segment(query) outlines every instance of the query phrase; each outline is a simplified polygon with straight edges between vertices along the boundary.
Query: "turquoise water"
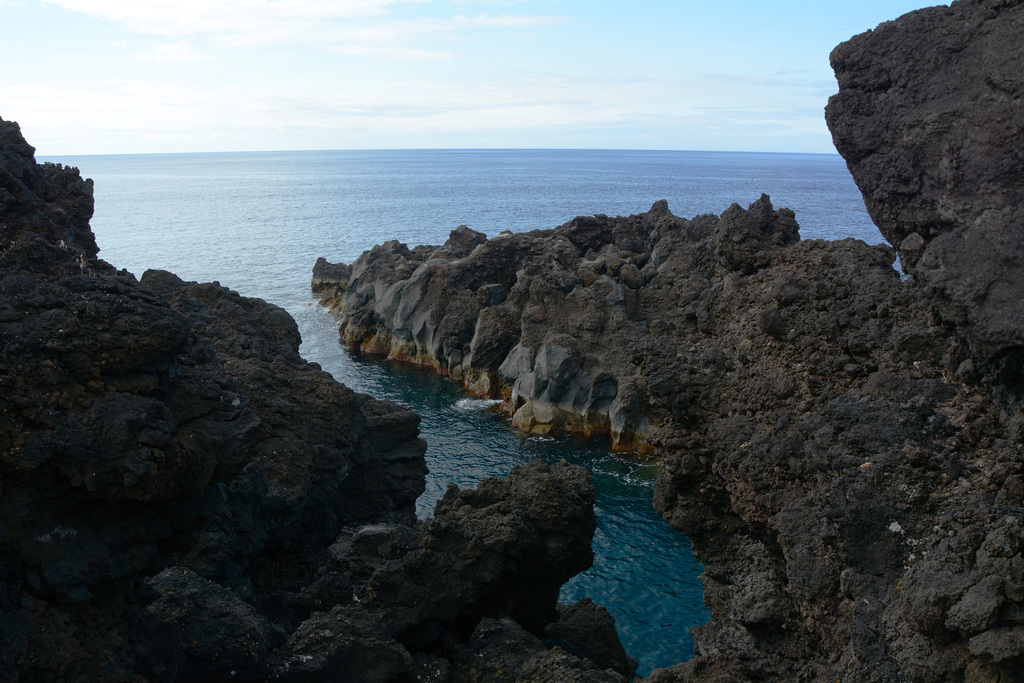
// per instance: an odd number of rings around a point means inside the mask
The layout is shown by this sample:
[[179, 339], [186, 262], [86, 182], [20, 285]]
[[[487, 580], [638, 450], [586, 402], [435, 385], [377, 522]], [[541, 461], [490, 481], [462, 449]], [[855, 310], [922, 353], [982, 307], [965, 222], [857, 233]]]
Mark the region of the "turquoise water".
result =
[[598, 526], [593, 543], [596, 560], [593, 568], [571, 580], [562, 590], [561, 601], [569, 603], [589, 596], [612, 612], [627, 652], [639, 658], [642, 672], [683, 661], [694, 654], [688, 628], [707, 620], [699, 577], [702, 567], [693, 558], [688, 539], [670, 528], [651, 507], [652, 486], [658, 471], [656, 462], [611, 453], [604, 443], [589, 443], [573, 438], [524, 437], [511, 429], [504, 418], [489, 410], [489, 403], [466, 395], [457, 384], [422, 369], [351, 359], [327, 361], [323, 366], [337, 376], [357, 373], [371, 393], [416, 408], [424, 418], [420, 428], [429, 445], [427, 489], [418, 502], [418, 515], [428, 516], [450, 481], [467, 488], [487, 476], [505, 475], [514, 466], [539, 458], [552, 462], [562, 459], [590, 468], [597, 491], [596, 512]]
[[745, 206], [767, 191], [776, 205], [795, 209], [804, 238], [858, 237], [870, 242], [881, 241], [839, 156], [692, 152], [437, 150], [431, 151], [292, 152], [72, 157], [50, 160], [77, 166], [96, 182], [96, 213], [92, 223], [104, 259], [139, 276], [148, 268], [168, 269], [189, 280], [221, 282], [245, 295], [260, 297], [284, 307], [295, 317], [303, 337], [302, 353], [352, 388], [410, 406], [421, 415], [430, 475], [417, 512], [427, 516], [449, 482], [470, 487], [486, 476], [505, 474], [514, 466], [534, 458], [564, 459], [590, 467], [598, 493], [594, 568], [570, 581], [562, 592], [564, 602], [588, 595], [611, 611], [628, 652], [640, 660], [640, 673], [688, 659], [694, 651], [687, 629], [707, 619], [698, 577], [703, 568], [693, 558], [687, 538], [673, 531], [650, 507], [656, 464], [609, 453], [605, 444], [521, 437], [482, 403], [468, 399], [453, 383], [426, 372], [353, 358], [339, 345], [335, 323], [308, 292], [312, 266], [318, 256], [349, 263], [373, 245], [393, 238], [414, 244], [439, 244], [461, 223], [488, 234], [553, 227], [578, 215], [638, 213], [664, 198], [677, 216], [720, 213], [734, 201]]
[[422, 417], [421, 431], [428, 444], [427, 459], [429, 470], [426, 490], [417, 502], [417, 514], [428, 517], [450, 481], [469, 488], [487, 476], [504, 476], [515, 466], [539, 458], [551, 462], [562, 459], [590, 468], [597, 493], [595, 508], [598, 526], [593, 543], [595, 562], [593, 568], [571, 580], [562, 590], [561, 602], [571, 603], [588, 596], [610, 609], [627, 652], [639, 659], [641, 673], [689, 659], [694, 651], [688, 628], [707, 621], [699, 575], [703, 568], [693, 557], [688, 539], [672, 529], [651, 507], [652, 487], [659, 468], [652, 460], [610, 453], [607, 443], [522, 435], [511, 428], [506, 419], [491, 410], [492, 402], [471, 397], [454, 382], [419, 368], [360, 359], [345, 352], [340, 352], [333, 320], [326, 318], [324, 334], [334, 336], [325, 346], [304, 344], [304, 356], [319, 363], [343, 383], [368, 393], [415, 408]]

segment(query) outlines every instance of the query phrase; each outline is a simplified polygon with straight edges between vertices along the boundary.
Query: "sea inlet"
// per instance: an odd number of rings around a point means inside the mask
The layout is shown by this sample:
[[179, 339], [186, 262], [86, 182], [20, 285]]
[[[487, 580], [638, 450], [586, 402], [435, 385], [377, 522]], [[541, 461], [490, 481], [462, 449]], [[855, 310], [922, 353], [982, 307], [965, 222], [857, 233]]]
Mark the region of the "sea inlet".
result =
[[766, 191], [776, 206], [794, 209], [803, 237], [880, 239], [841, 158], [836, 155], [760, 154], [693, 152], [563, 150], [400, 150], [91, 156], [51, 159], [78, 168], [95, 182], [96, 213], [91, 225], [102, 248], [101, 257], [140, 276], [148, 268], [168, 269], [186, 280], [217, 281], [245, 295], [263, 298], [284, 308], [297, 320], [303, 339], [302, 354], [351, 388], [409, 406], [421, 415], [430, 473], [417, 513], [428, 517], [450, 481], [464, 488], [532, 459], [564, 460], [590, 468], [597, 490], [594, 566], [562, 588], [563, 603], [587, 596], [610, 609], [628, 653], [639, 659], [641, 674], [688, 659], [694, 652], [688, 629], [707, 620], [699, 578], [703, 567], [694, 559], [687, 539], [669, 527], [650, 506], [658, 462], [610, 452], [606, 443], [521, 436], [485, 402], [469, 397], [454, 383], [423, 370], [356, 358], [340, 345], [334, 320], [309, 294], [310, 271], [317, 256], [350, 263], [364, 250], [390, 239], [416, 244], [441, 244], [459, 223], [489, 234], [553, 227], [581, 214], [625, 215], [646, 211], [655, 200], [667, 199], [672, 212], [683, 217], [724, 211], [733, 201], [745, 206]]

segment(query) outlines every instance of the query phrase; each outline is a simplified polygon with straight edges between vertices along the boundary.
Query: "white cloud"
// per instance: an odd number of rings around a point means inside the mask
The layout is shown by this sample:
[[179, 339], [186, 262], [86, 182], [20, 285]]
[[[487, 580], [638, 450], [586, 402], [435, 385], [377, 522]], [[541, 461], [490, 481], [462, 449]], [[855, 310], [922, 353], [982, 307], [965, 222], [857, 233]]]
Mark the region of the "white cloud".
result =
[[288, 2], [276, 2], [269, 0], [151, 0], [142, 3], [137, 0], [42, 0], [49, 4], [116, 22], [137, 33], [156, 35], [237, 35], [246, 34], [263, 35], [275, 33], [284, 28], [289, 30], [313, 23], [347, 20], [359, 17], [380, 16], [391, 6], [398, 4], [412, 4], [423, 0], [292, 0]]
[[502, 14], [469, 16], [462, 14], [440, 18], [433, 16], [404, 18], [420, 5], [429, 4], [430, 0], [293, 0], [284, 3], [271, 0], [146, 0], [41, 0], [45, 3], [116, 23], [137, 34], [188, 40], [202, 40], [233, 47], [256, 46], [290, 43], [344, 45], [352, 52], [390, 57], [403, 56], [415, 59], [436, 58], [432, 52], [395, 43], [417, 38], [449, 40], [462, 32], [483, 28], [533, 28], [565, 22], [557, 17]]
[[[622, 83], [617, 81], [552, 79], [530, 84], [517, 78], [475, 87], [443, 82], [410, 81], [381, 84], [374, 90], [357, 81], [341, 83], [329, 92], [311, 93], [288, 87], [203, 87], [136, 80], [110, 80], [92, 90], [34, 86], [9, 90], [7, 111], [32, 125], [35, 144], [48, 153], [62, 136], [67, 140], [65, 111], [75, 110], [75, 135], [72, 149], [65, 141], [58, 146], [62, 154], [130, 151], [139, 148], [155, 151], [240, 150], [255, 135], [263, 149], [344, 148], [403, 146], [450, 146], [464, 134], [493, 147], [507, 131], [532, 131], [538, 135], [564, 134], [583, 135], [593, 129], [628, 128], [641, 119], [644, 130], [655, 130], [684, 111], [678, 101], [658, 99], [663, 86], [655, 82]], [[637, 110], [639, 101], [647, 103], [642, 113]]]
[[176, 63], [205, 60], [207, 57], [199, 52], [191, 46], [178, 44], [164, 44], [157, 45], [147, 52], [138, 55], [139, 61], [161, 63]]
[[408, 59], [422, 61], [438, 61], [449, 60], [453, 56], [451, 52], [434, 52], [400, 46], [378, 46], [356, 45], [346, 45], [333, 49], [338, 53], [350, 55], [369, 56], [393, 59]]
[[427, 18], [413, 21], [394, 21], [335, 27], [320, 34], [319, 40], [328, 45], [331, 50], [339, 53], [422, 60], [445, 60], [454, 57], [450, 50], [439, 51], [409, 46], [422, 41], [442, 41], [447, 45], [461, 36], [478, 29], [532, 27], [562, 23], [562, 19], [551, 17], [535, 17], [500, 15], [496, 16], [479, 15], [472, 16], [457, 15], [446, 19]]
[[[597, 7], [546, 0], [377, 0], [18, 0], [27, 22], [20, 45], [45, 38], [61, 48], [6, 73], [0, 84], [0, 113], [34, 127], [31, 140], [42, 149], [62, 153], [446, 146], [571, 146], [586, 138], [590, 146], [708, 147], [712, 135], [718, 148], [764, 149], [770, 139], [807, 131], [807, 139], [831, 143], [820, 117], [825, 96], [835, 90], [822, 84], [822, 70], [791, 69], [774, 59], [727, 60], [707, 71], [706, 49], [684, 50], [672, 28], [644, 4], [618, 7], [615, 21], [602, 20]], [[77, 56], [84, 67], [72, 74], [65, 65]]]

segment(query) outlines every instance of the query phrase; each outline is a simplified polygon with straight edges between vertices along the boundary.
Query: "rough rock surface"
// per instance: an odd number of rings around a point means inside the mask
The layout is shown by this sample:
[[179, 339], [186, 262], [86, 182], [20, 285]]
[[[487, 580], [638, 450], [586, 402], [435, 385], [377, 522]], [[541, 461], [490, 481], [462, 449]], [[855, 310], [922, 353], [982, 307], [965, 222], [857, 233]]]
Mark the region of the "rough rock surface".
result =
[[[671, 214], [665, 202], [657, 202], [648, 213], [626, 218], [580, 217], [556, 229], [518, 234], [504, 233], [491, 239], [460, 225], [444, 245], [414, 248], [392, 241], [368, 250], [349, 269], [318, 260], [312, 287], [341, 318], [341, 335], [348, 345], [357, 350], [436, 367], [483, 395], [503, 398], [515, 425], [528, 432], [570, 431], [588, 436], [610, 435], [614, 448], [647, 450], [652, 428], [649, 379], [643, 365], [642, 345], [667, 328], [663, 318], [680, 315], [698, 331], [715, 326], [701, 300], [704, 287], [699, 261], [719, 265], [724, 272], [748, 275], [770, 265], [775, 248], [798, 240], [798, 227], [790, 210], [775, 211], [766, 195], [745, 210], [735, 205], [721, 216], [702, 216], [689, 222]], [[687, 256], [673, 258], [683, 248]]]
[[556, 601], [560, 585], [592, 562], [593, 488], [582, 468], [532, 463], [470, 491], [448, 490], [431, 521], [416, 522], [413, 509], [426, 471], [418, 417], [410, 410], [351, 391], [299, 356], [299, 332], [285, 310], [216, 285], [185, 282], [168, 272], [148, 271], [140, 280], [95, 258], [95, 242], [88, 226], [92, 203], [91, 185], [73, 169], [37, 165], [15, 124], [0, 121], [1, 243], [0, 248], [0, 681], [146, 681], [301, 680], [340, 681], [477, 680], [474, 665], [507, 654], [493, 641], [477, 644], [472, 634], [489, 619], [533, 643], [533, 657], [509, 663], [507, 671], [546, 672], [569, 668], [579, 680], [626, 680], [627, 662], [614, 676], [585, 658], [594, 638], [618, 643], [614, 630], [566, 631], [571, 653], [538, 640], [559, 618]]
[[[647, 215], [579, 218], [554, 230], [484, 239], [460, 227], [445, 246], [410, 249], [395, 242], [374, 248], [355, 263], [347, 281], [326, 285], [327, 300], [340, 310], [345, 339], [365, 350], [383, 349], [393, 357], [433, 363], [477, 389], [505, 388], [515, 424], [530, 410], [529, 429], [583, 425], [612, 428], [620, 408], [663, 461], [654, 503], [672, 525], [689, 536], [701, 561], [712, 622], [693, 631], [699, 658], [658, 675], [657, 680], [712, 680], [717, 676], [868, 680], [952, 680], [970, 669], [992, 674], [1016, 667], [1024, 565], [1013, 531], [1024, 512], [1020, 479], [1024, 472], [1018, 399], [1008, 388], [998, 389], [999, 367], [973, 355], [957, 329], [933, 315], [928, 292], [892, 269], [893, 249], [855, 241], [799, 241], [795, 218], [762, 196], [746, 210], [734, 205], [721, 216], [678, 219], [659, 201]], [[947, 546], [962, 533], [973, 545], [956, 544], [964, 569], [953, 571]], [[1008, 543], [996, 559], [982, 544], [993, 534]], [[564, 418], [537, 419], [550, 403]], [[443, 248], [453, 259], [434, 258]]]
[[[468, 310], [476, 314], [451, 341], [448, 372], [509, 382], [515, 415], [539, 395], [524, 387], [523, 376], [572, 389], [573, 395], [601, 396], [595, 377], [609, 378], [606, 405], [621, 404], [622, 377], [634, 376], [632, 414], [663, 461], [654, 503], [674, 526], [687, 534], [707, 567], [704, 578], [712, 622], [694, 632], [699, 658], [655, 675], [652, 680], [755, 680], [774, 677], [814, 680], [958, 680], [963, 676], [1008, 676], [1020, 666], [1024, 572], [1018, 529], [1024, 514], [1024, 464], [1019, 397], [1000, 381], [1000, 367], [972, 354], [956, 328], [935, 316], [926, 290], [892, 270], [892, 249], [853, 241], [796, 241], [793, 217], [762, 198], [745, 211], [735, 206], [720, 218], [677, 219], [660, 204], [645, 216], [579, 219], [554, 231], [492, 238], [458, 261], [427, 259], [436, 250], [384, 245], [358, 261], [336, 302], [375, 291], [363, 274], [379, 266], [381, 295], [419, 321], [424, 347], [383, 334], [373, 303], [357, 309], [366, 317], [344, 317], [348, 337], [398, 350], [397, 357], [424, 357], [439, 335]], [[591, 276], [579, 249], [565, 234], [583, 225], [629, 244], [656, 244], [656, 248], [618, 263], [617, 273]], [[495, 308], [494, 319], [504, 319], [506, 357], [495, 354], [484, 369], [474, 365], [481, 331]], [[420, 302], [433, 296], [433, 279], [468, 282], [465, 290], [449, 289], [444, 309], [402, 308], [405, 287], [421, 286]], [[517, 279], [529, 273], [529, 285], [497, 281], [507, 297], [489, 297], [497, 274], [516, 272], [507, 263], [519, 264]], [[484, 267], [489, 249], [503, 250], [508, 243], [526, 254]], [[630, 263], [644, 280], [635, 291], [620, 279]], [[621, 254], [613, 242], [587, 248], [608, 256]], [[635, 298], [618, 302], [607, 294], [622, 289]], [[372, 324], [366, 337], [356, 320]]]
[[885, 237], [897, 248], [904, 269], [932, 288], [934, 311], [960, 328], [978, 353], [990, 358], [1004, 356], [1019, 380], [1024, 344], [1024, 215], [1024, 53], [1024, 4], [1019, 0], [959, 0], [948, 6], [919, 10], [837, 46], [830, 57], [841, 89], [829, 101], [825, 116], [838, 148], [864, 195], [868, 210]]
[[[443, 246], [408, 248], [392, 241], [362, 255], [346, 278], [319, 282], [326, 303], [339, 313], [344, 341], [361, 350], [434, 365], [479, 392], [502, 395], [520, 428], [607, 432], [623, 446], [647, 445], [663, 461], [653, 503], [672, 525], [688, 535], [700, 560], [711, 621], [695, 630], [696, 659], [652, 674], [651, 681], [1024, 681], [1024, 416], [1021, 379], [1020, 154], [1021, 2], [960, 1], [947, 8], [923, 10], [854, 39], [833, 54], [842, 89], [829, 108], [830, 124], [874, 215], [914, 276], [903, 280], [893, 268], [894, 250], [857, 241], [799, 241], [795, 216], [762, 197], [745, 210], [735, 205], [720, 216], [674, 217], [660, 201], [646, 215], [578, 218], [554, 230], [492, 237], [460, 227]], [[487, 622], [486, 634], [514, 638], [501, 624]]]
[[5, 249], [15, 242], [35, 236], [39, 236], [54, 244], [62, 242], [77, 253], [94, 257], [99, 250], [89, 224], [93, 211], [92, 180], [82, 180], [77, 169], [52, 163], [36, 164], [34, 157], [34, 148], [26, 142], [17, 123], [0, 119], [0, 249]]

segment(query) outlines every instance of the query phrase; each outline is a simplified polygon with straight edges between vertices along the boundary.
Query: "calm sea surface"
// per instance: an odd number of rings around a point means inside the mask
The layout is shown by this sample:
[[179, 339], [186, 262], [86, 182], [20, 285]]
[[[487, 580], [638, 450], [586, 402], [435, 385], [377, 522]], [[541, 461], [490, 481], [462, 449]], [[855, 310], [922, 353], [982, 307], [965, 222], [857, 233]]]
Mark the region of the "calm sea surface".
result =
[[104, 259], [139, 276], [148, 268], [171, 270], [187, 280], [219, 281], [244, 295], [264, 298], [287, 309], [297, 321], [303, 337], [302, 353], [352, 388], [410, 406], [421, 415], [430, 474], [417, 511], [427, 517], [450, 481], [465, 487], [535, 458], [565, 459], [591, 468], [598, 493], [594, 567], [563, 588], [563, 602], [589, 596], [611, 611], [628, 652], [640, 660], [640, 673], [682, 661], [694, 655], [688, 629], [707, 620], [698, 578], [703, 567], [693, 559], [688, 539], [672, 531], [650, 506], [656, 463], [610, 454], [604, 444], [521, 437], [481, 402], [468, 398], [457, 386], [430, 373], [353, 358], [340, 346], [334, 321], [316, 304], [309, 291], [312, 266], [318, 256], [350, 263], [363, 251], [390, 238], [415, 244], [441, 244], [460, 223], [489, 234], [554, 227], [578, 215], [625, 215], [646, 211], [655, 201], [666, 198], [673, 213], [688, 218], [701, 213], [720, 213], [735, 201], [745, 207], [767, 192], [776, 206], [794, 209], [804, 238], [856, 237], [871, 243], [882, 242], [840, 157], [833, 155], [623, 151], [502, 150], [417, 150], [86, 156], [45, 159], [75, 166], [95, 181], [96, 210], [92, 225]]

